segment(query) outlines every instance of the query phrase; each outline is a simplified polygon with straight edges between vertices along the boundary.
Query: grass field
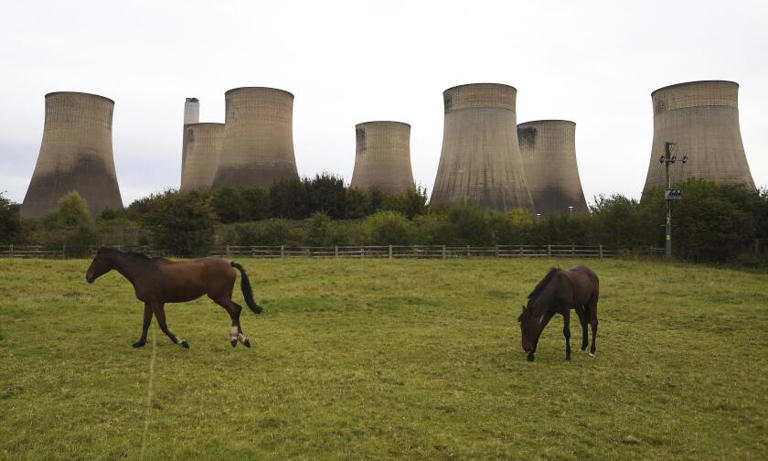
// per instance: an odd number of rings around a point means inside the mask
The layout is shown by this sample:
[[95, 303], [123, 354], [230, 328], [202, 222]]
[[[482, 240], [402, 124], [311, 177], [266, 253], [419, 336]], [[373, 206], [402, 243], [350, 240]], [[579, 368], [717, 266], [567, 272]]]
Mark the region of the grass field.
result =
[[[559, 317], [546, 329], [533, 364], [525, 360], [516, 318], [528, 292], [552, 265], [571, 266], [574, 260], [452, 260], [448, 261], [332, 260], [243, 260], [265, 313], [258, 317], [244, 310], [243, 327], [254, 347], [232, 349], [228, 342], [229, 322], [226, 313], [206, 299], [166, 307], [170, 329], [190, 342], [190, 351], [173, 344], [152, 324], [148, 344], [138, 351], [130, 346], [140, 336], [141, 308], [129, 283], [113, 271], [89, 286], [83, 276], [90, 261], [0, 261], [0, 458], [114, 459], [263, 458], [489, 458], [544, 459], [619, 458], [766, 459], [768, 451], [768, 275], [683, 265], [613, 260], [589, 262], [601, 278], [600, 323], [595, 360], [575, 350], [572, 362], [566, 364]], [[575, 327], [573, 344], [580, 344], [580, 330]], [[238, 285], [235, 301], [243, 303]]]

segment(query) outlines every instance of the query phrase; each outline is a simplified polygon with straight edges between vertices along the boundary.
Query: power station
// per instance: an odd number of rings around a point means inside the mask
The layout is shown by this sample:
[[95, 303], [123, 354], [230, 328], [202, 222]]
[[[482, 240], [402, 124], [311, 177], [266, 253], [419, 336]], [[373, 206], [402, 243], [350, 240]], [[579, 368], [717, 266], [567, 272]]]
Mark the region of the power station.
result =
[[660, 186], [666, 186], [664, 169], [658, 161], [664, 153], [665, 143], [674, 143], [674, 155], [687, 156], [687, 162], [677, 164], [669, 170], [672, 184], [691, 178], [702, 179], [722, 184], [742, 184], [752, 189], [756, 189], [745, 155], [740, 131], [738, 107], [738, 84], [732, 81], [714, 81], [685, 82], [661, 88], [652, 93], [654, 117], [654, 133], [651, 156], [644, 189]]
[[387, 194], [405, 192], [415, 189], [410, 160], [410, 134], [411, 126], [406, 123], [391, 121], [374, 121], [356, 124], [356, 153], [354, 170], [350, 186], [368, 190], [378, 190]]
[[298, 179], [294, 153], [292, 128], [293, 94], [283, 90], [260, 87], [246, 87], [229, 90], [225, 94], [225, 105], [226, 109], [224, 135], [219, 162], [213, 181], [213, 188], [249, 186], [268, 187], [278, 181], [285, 179]]
[[507, 85], [490, 83], [479, 83], [453, 87], [444, 91], [444, 130], [441, 157], [431, 199], [434, 204], [459, 203], [470, 200], [482, 207], [504, 210], [515, 208], [535, 209], [525, 178], [517, 134], [516, 111], [516, 88]]
[[[186, 98], [184, 110], [184, 119], [183, 123], [185, 127], [190, 124], [199, 123], [199, 112], [200, 106], [198, 98]], [[185, 144], [186, 140], [186, 134], [183, 135], [182, 156], [182, 177], [183, 179], [186, 159], [187, 149]]]
[[224, 123], [195, 123], [184, 125], [184, 157], [186, 161], [182, 174], [180, 191], [206, 190], [211, 188], [221, 152], [224, 134]]
[[541, 120], [518, 124], [517, 131], [526, 179], [537, 212], [544, 214], [555, 213], [569, 213], [573, 211], [585, 212], [587, 208], [579, 176], [575, 148], [575, 122], [562, 120]]
[[29, 218], [39, 217], [56, 209], [60, 198], [72, 191], [76, 191], [86, 200], [89, 211], [95, 219], [105, 208], [122, 209], [122, 203], [114, 166], [112, 143], [112, 127], [114, 103], [111, 99], [93, 94], [73, 92], [54, 92], [45, 95], [45, 121], [43, 135], [37, 163], [20, 211], [22, 216]]

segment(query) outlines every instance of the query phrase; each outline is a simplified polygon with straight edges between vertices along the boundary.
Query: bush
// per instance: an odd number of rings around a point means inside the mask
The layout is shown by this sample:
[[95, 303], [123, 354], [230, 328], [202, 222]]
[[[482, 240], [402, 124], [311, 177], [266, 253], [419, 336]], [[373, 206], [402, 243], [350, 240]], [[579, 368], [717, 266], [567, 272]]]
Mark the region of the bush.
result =
[[516, 209], [505, 212], [490, 212], [488, 217], [493, 237], [493, 243], [503, 245], [516, 244], [520, 244], [531, 241], [533, 236], [534, 222], [533, 216], [529, 211], [520, 209]]
[[383, 197], [381, 209], [398, 212], [404, 215], [409, 219], [412, 219], [416, 216], [425, 213], [427, 207], [426, 202], [427, 200], [426, 189], [421, 188], [399, 193], [394, 193]]
[[412, 243], [413, 231], [412, 223], [405, 216], [400, 213], [389, 211], [382, 211], [369, 216], [364, 223], [364, 230], [366, 238], [366, 243], [374, 245], [409, 245]]
[[59, 200], [57, 209], [53, 211], [38, 221], [31, 224], [30, 243], [40, 244], [50, 246], [63, 247], [67, 256], [83, 257], [89, 254], [89, 246], [100, 244], [98, 236], [85, 201], [77, 192], [73, 191], [64, 196]]
[[195, 192], [183, 193], [172, 190], [163, 193], [150, 196], [146, 206], [146, 211], [141, 218], [141, 223], [148, 232], [150, 242], [155, 248], [165, 250], [175, 255], [189, 257], [207, 254], [213, 242], [214, 228], [217, 219], [210, 202], [210, 197], [204, 193]]
[[19, 209], [18, 205], [14, 204], [0, 192], [0, 244], [10, 244], [17, 243], [21, 240], [22, 234], [22, 226], [19, 214]]

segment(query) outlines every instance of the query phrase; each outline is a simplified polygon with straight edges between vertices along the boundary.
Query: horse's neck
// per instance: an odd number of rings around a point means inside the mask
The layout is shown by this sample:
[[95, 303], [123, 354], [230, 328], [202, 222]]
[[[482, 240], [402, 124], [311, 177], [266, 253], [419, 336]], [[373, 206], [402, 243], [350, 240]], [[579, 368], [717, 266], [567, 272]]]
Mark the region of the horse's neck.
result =
[[144, 266], [149, 262], [130, 255], [124, 254], [119, 254], [114, 257], [113, 264], [114, 269], [116, 270], [133, 284], [135, 285], [140, 275], [144, 270]]

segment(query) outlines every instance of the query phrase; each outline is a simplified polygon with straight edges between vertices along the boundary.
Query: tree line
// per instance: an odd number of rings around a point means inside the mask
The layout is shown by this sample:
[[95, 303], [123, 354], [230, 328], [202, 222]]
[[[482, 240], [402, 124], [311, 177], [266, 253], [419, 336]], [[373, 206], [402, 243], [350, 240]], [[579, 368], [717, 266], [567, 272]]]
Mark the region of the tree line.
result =
[[[71, 253], [86, 252], [90, 244], [148, 245], [178, 256], [205, 255], [213, 245], [276, 245], [299, 246], [436, 244], [486, 246], [512, 244], [553, 244], [602, 245], [628, 253], [646, 253], [650, 247], [664, 247], [665, 194], [662, 188], [647, 190], [640, 201], [617, 194], [596, 197], [586, 213], [535, 215], [526, 210], [495, 211], [482, 209], [470, 203], [441, 206], [427, 204], [426, 190], [390, 195], [346, 187], [341, 179], [328, 175], [319, 175], [312, 179], [282, 181], [269, 188], [226, 188], [213, 191], [182, 192], [170, 190], [139, 199], [123, 210], [106, 210], [95, 219], [90, 218], [83, 199], [74, 191], [60, 200], [59, 209], [40, 219], [19, 219], [17, 206], [0, 195], [0, 243], [66, 245]], [[675, 185], [684, 191], [684, 199], [673, 203], [674, 256], [689, 261], [768, 266], [768, 190], [753, 191], [740, 186], [718, 185], [698, 179]]]

